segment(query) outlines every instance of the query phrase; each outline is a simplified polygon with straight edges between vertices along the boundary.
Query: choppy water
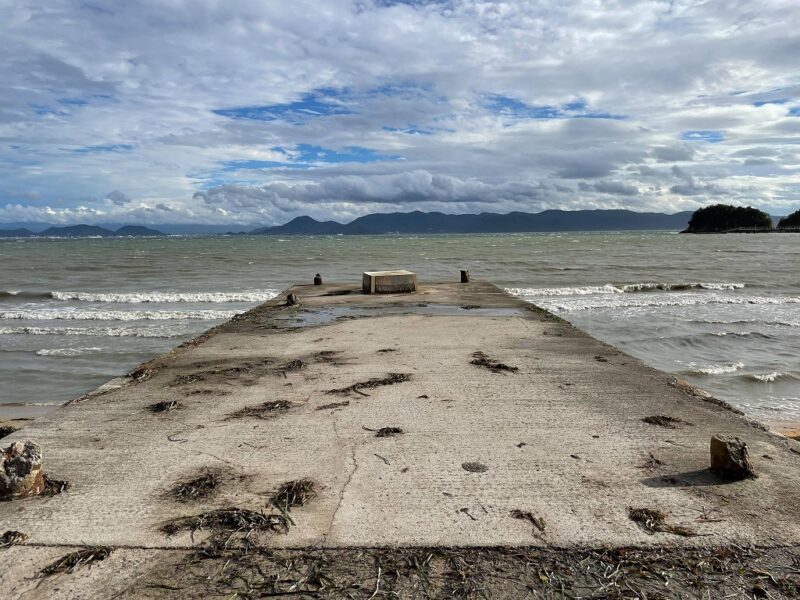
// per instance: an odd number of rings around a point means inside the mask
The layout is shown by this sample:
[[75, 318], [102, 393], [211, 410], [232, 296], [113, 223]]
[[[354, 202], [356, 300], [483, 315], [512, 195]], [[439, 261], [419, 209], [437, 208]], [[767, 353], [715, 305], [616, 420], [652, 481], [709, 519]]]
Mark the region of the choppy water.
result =
[[649, 232], [644, 233], [307, 237], [284, 239], [265, 237], [156, 238], [152, 239], [0, 240], [0, 405], [39, 404], [55, 405], [82, 394], [143, 361], [298, 282], [309, 282], [317, 271], [330, 281], [359, 283], [362, 270], [410, 268], [423, 280], [454, 279], [461, 268], [468, 268], [474, 277], [490, 280], [529, 300], [552, 310], [601, 339], [618, 346], [657, 368], [676, 373], [759, 418], [771, 421], [800, 420], [800, 235], [690, 236]]

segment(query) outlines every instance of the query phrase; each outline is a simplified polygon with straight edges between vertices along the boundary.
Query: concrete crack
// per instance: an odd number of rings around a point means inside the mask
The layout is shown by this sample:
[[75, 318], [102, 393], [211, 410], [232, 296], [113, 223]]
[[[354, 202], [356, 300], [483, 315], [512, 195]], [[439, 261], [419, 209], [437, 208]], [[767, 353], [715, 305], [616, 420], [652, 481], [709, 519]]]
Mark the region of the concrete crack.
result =
[[[339, 495], [339, 499], [331, 517], [327, 530], [322, 536], [322, 545], [324, 546], [332, 529], [337, 515], [343, 503], [344, 497], [346, 490], [353, 478], [358, 467], [358, 462], [356, 456], [357, 448], [359, 444], [353, 444], [351, 447], [351, 456], [352, 468], [346, 480], [340, 490]], [[333, 425], [334, 431], [337, 438], [340, 437], [337, 425], [337, 420], [334, 416]]]

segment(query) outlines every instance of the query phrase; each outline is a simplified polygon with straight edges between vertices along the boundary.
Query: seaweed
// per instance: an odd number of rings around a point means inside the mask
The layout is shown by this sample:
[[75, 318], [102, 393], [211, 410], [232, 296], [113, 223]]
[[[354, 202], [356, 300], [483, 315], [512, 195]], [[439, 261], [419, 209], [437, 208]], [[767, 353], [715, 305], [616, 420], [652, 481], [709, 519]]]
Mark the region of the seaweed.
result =
[[277, 370], [284, 373], [296, 371], [300, 370], [306, 366], [306, 365], [303, 361], [298, 359], [294, 359], [279, 367]]
[[172, 496], [176, 499], [183, 502], [199, 500], [206, 498], [213, 494], [220, 482], [218, 477], [212, 473], [206, 473], [187, 481], [179, 482], [171, 491]]
[[176, 409], [181, 408], [181, 404], [175, 400], [169, 401], [162, 401], [148, 406], [148, 410], [154, 413], [158, 413], [169, 412]]
[[544, 532], [545, 528], [545, 522], [543, 518], [534, 516], [531, 512], [519, 510], [520, 509], [513, 509], [510, 514], [513, 518], [528, 521], [536, 529], [540, 532]]
[[71, 574], [78, 568], [85, 565], [104, 560], [109, 557], [113, 550], [112, 548], [105, 546], [99, 546], [97, 547], [91, 547], [70, 553], [62, 557], [40, 570], [36, 577], [42, 578], [61, 573]]
[[671, 429], [675, 429], [677, 424], [681, 424], [692, 425], [679, 418], [663, 415], [655, 415], [642, 418], [642, 421], [649, 424]]
[[6, 548], [15, 545], [19, 544], [25, 541], [28, 537], [27, 535], [18, 531], [8, 530], [3, 533], [0, 537], [0, 548]]
[[461, 466], [465, 471], [476, 473], [480, 473], [488, 471], [489, 467], [481, 463], [477, 462], [464, 462]]
[[47, 474], [43, 474], [44, 486], [40, 495], [45, 496], [54, 496], [67, 490], [70, 486], [69, 482], [62, 480], [51, 479]]
[[499, 373], [504, 372], [514, 372], [518, 371], [518, 368], [497, 361], [489, 358], [486, 354], [481, 351], [473, 352], [473, 360], [469, 361], [472, 365], [486, 368], [493, 372]]
[[378, 350], [377, 349], [377, 353], [389, 353], [396, 352], [399, 350], [396, 348], [383, 348]]
[[397, 435], [403, 434], [404, 432], [402, 428], [396, 427], [384, 427], [377, 430], [374, 437], [391, 437]]
[[240, 508], [232, 507], [223, 509], [218, 509], [192, 516], [179, 518], [168, 522], [161, 527], [162, 532], [170, 536], [175, 534], [182, 530], [189, 530], [193, 532], [204, 530], [209, 530], [216, 534], [221, 533], [228, 533], [262, 531], [268, 531], [276, 533], [288, 533], [288, 523], [285, 517], [275, 514], [267, 514]]
[[0, 427], [0, 438], [3, 438], [13, 433], [19, 429], [11, 426], [2, 426], [4, 427]]
[[328, 395], [345, 395], [354, 392], [364, 395], [360, 390], [367, 389], [371, 389], [383, 386], [394, 385], [411, 380], [411, 375], [399, 373], [389, 373], [386, 377], [378, 378], [373, 378], [365, 381], [359, 382], [343, 388], [329, 390], [325, 392]]
[[642, 530], [651, 535], [658, 533], [669, 533], [685, 537], [692, 537], [698, 535], [695, 531], [687, 527], [678, 525], [670, 525], [666, 523], [666, 514], [661, 511], [655, 509], [641, 508], [629, 508], [629, 518], [637, 524]]
[[301, 479], [283, 483], [278, 489], [271, 499], [272, 504], [285, 514], [291, 510], [291, 508], [304, 505], [317, 496], [315, 482], [309, 479]]
[[341, 402], [335, 402], [322, 405], [316, 408], [317, 411], [340, 408], [344, 407], [349, 406], [350, 402], [349, 399]]
[[252, 417], [264, 420], [275, 418], [281, 414], [286, 413], [292, 406], [290, 402], [283, 400], [271, 401], [255, 406], [246, 407], [228, 415], [227, 420]]

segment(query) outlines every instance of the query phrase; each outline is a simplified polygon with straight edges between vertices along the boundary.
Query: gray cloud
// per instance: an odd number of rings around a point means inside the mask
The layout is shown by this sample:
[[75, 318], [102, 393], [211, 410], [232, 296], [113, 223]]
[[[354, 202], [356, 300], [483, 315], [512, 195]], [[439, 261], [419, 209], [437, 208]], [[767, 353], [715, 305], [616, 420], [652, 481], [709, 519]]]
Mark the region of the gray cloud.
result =
[[[794, 0], [766, 0], [756, 5], [718, 0], [700, 3], [628, 0], [602, 5], [590, 0], [568, 3], [540, 0], [534, 2], [333, 0], [265, 3], [254, 0], [80, 4], [65, 0], [6, 2], [0, 33], [0, 155], [0, 220], [115, 220], [273, 223], [306, 212], [322, 217], [344, 219], [377, 210], [503, 211], [593, 207], [670, 211], [695, 207], [718, 197], [786, 213], [798, 205], [800, 166], [796, 145], [800, 127], [800, 88], [795, 75], [800, 43], [795, 30], [800, 8]], [[309, 107], [301, 118], [233, 119], [222, 110], [296, 103], [314, 95], [344, 108], [326, 115]], [[303, 161], [305, 147], [324, 148], [329, 160]], [[685, 133], [718, 131], [720, 143], [706, 142]], [[358, 161], [353, 147], [367, 149], [382, 160]], [[500, 98], [501, 111], [487, 99]]]

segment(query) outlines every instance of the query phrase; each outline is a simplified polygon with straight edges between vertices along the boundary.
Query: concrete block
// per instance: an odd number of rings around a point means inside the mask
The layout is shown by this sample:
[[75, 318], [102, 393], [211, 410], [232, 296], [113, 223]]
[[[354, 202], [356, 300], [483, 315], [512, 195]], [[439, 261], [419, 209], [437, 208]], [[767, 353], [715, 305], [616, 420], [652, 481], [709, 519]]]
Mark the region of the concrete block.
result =
[[363, 272], [362, 289], [364, 293], [370, 294], [393, 293], [407, 293], [416, 291], [416, 274], [412, 272], [404, 270], [391, 271]]

